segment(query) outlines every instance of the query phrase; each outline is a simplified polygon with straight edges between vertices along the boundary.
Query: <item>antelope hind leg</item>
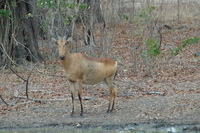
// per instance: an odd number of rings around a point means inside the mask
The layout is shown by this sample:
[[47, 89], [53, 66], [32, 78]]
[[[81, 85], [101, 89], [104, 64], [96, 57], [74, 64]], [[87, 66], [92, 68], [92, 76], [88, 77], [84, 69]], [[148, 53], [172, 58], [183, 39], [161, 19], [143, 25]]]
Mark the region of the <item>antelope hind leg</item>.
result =
[[106, 78], [106, 82], [110, 90], [110, 96], [108, 108], [107, 113], [111, 112], [115, 109], [116, 105], [116, 99], [117, 91], [114, 87], [112, 78], [110, 77], [108, 78]]
[[81, 107], [81, 111], [80, 116], [83, 117], [83, 109], [82, 96], [82, 80], [78, 80], [77, 84], [78, 82], [78, 95]]

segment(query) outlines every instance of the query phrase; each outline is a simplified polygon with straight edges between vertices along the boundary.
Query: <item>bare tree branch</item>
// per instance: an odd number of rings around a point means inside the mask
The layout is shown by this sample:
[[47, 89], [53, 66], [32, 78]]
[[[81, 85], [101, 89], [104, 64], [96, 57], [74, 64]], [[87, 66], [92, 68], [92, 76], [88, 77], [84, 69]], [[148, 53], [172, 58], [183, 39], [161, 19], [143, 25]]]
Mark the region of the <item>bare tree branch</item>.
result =
[[29, 79], [31, 75], [31, 73], [32, 73], [34, 69], [37, 64], [35, 64], [28, 76], [27, 79], [25, 79], [16, 73], [11, 67], [7, 66], [9, 68], [10, 68], [11, 71], [21, 79], [25, 82], [26, 82], [26, 98], [29, 99], [28, 94], [28, 87]]
[[33, 71], [36, 65], [37, 64], [35, 64], [30, 73], [29, 74], [29, 75], [26, 80], [26, 95], [27, 99], [29, 99], [28, 94], [28, 85], [29, 79], [31, 75], [31, 74]]
[[11, 67], [7, 65], [6, 67], [8, 67], [14, 74], [25, 82], [26, 82], [26, 79], [25, 79], [16, 73]]
[[1, 95], [0, 94], [0, 99], [8, 106], [10, 105], [3, 99]]

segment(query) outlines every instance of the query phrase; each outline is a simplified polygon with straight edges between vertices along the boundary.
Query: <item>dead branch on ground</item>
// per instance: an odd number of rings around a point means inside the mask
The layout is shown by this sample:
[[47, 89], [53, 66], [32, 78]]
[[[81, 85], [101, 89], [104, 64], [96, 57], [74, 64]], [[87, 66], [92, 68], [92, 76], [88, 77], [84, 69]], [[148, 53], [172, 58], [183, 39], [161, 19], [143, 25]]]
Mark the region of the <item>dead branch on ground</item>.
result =
[[[23, 80], [26, 84], [26, 95], [25, 99], [31, 100], [31, 98], [29, 98], [28, 93], [28, 87], [29, 79], [36, 65], [37, 64], [35, 64], [31, 71], [26, 79], [21, 76], [14, 71], [11, 67], [7, 65], [6, 67], [7, 67], [19, 78]], [[16, 105], [16, 102], [22, 97], [17, 97], [17, 101], [16, 99], [15, 102], [12, 104], [11, 105], [12, 107], [15, 103]], [[0, 97], [5, 104], [9, 106], [11, 106], [5, 102], [1, 95], [0, 96]]]
[[38, 69], [36, 70], [41, 74], [47, 75], [50, 76], [63, 77], [67, 77], [65, 75], [61, 75], [51, 74], [46, 73]]

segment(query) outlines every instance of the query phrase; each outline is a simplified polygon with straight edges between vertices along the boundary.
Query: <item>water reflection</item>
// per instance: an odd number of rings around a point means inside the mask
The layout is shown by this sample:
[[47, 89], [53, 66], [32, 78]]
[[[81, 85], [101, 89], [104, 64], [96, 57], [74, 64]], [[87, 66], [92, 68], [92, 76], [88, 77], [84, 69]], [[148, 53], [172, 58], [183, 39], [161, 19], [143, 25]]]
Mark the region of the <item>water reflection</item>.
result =
[[8, 129], [0, 130], [0, 133], [199, 133], [200, 131], [197, 127], [199, 127], [199, 125], [195, 126], [196, 125], [184, 125], [178, 126], [160, 127], [156, 126], [152, 124], [143, 124], [141, 125], [130, 125], [123, 127], [125, 128], [115, 126], [115, 127], [104, 128], [100, 127], [94, 128], [83, 128], [65, 127], [49, 127], [37, 128], [19, 129]]
[[34, 128], [24, 129], [20, 129], [4, 130], [0, 130], [0, 133], [118, 133], [114, 130], [108, 130], [101, 128], [76, 128], [66, 127], [68, 128], [64, 127], [66, 128], [56, 127], [46, 127], [44, 128]]

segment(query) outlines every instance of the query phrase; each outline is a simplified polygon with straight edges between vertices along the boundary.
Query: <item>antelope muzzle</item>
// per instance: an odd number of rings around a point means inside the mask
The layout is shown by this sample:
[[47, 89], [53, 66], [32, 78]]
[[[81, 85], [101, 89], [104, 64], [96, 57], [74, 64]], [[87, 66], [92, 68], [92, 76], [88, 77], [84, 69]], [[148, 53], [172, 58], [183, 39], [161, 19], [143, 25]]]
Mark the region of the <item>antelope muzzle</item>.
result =
[[60, 56], [60, 59], [63, 60], [65, 59], [65, 56]]

